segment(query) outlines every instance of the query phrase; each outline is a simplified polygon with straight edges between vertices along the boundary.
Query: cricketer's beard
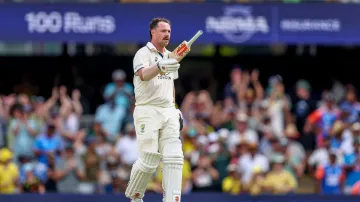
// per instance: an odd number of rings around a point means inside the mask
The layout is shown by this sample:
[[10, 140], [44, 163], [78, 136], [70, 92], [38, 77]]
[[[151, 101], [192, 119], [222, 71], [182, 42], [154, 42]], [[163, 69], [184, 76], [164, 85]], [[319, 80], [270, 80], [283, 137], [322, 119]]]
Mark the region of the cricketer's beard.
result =
[[169, 44], [170, 38], [168, 37], [163, 38], [160, 42], [160, 45], [163, 47], [165, 47]]

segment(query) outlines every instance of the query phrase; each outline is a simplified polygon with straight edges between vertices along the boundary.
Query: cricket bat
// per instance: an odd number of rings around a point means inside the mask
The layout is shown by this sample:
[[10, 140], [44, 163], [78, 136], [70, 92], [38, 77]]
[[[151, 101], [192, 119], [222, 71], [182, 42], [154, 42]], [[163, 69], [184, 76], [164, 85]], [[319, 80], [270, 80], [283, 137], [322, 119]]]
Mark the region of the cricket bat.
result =
[[204, 31], [200, 30], [188, 41], [183, 41], [174, 51], [169, 54], [169, 58], [174, 58], [179, 62], [190, 52], [192, 44], [193, 44], [196, 39], [200, 37], [203, 33], [203, 32]]

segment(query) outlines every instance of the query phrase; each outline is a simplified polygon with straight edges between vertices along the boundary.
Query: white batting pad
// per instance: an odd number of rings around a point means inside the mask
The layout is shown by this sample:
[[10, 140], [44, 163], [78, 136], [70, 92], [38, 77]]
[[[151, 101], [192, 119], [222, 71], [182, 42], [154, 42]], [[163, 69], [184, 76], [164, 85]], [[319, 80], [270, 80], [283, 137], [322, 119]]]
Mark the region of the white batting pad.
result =
[[133, 199], [138, 198], [142, 199], [144, 196], [145, 191], [153, 173], [155, 172], [159, 164], [161, 157], [162, 156], [158, 153], [148, 152], [141, 152], [140, 156], [133, 166], [132, 169], [129, 183], [125, 192], [126, 197]]
[[163, 202], [179, 202], [181, 201], [182, 179], [182, 172], [184, 160], [182, 155], [177, 155], [173, 154], [175, 155], [164, 155], [163, 158], [163, 167], [162, 174], [163, 174], [162, 185], [164, 190], [163, 197], [164, 195]]

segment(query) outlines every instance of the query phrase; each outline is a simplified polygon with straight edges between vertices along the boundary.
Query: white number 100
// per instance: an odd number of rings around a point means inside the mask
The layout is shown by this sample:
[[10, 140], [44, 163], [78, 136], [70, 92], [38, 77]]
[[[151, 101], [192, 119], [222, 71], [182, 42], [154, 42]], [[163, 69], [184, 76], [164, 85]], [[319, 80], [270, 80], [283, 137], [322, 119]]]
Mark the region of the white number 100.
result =
[[60, 31], [61, 31], [62, 25], [62, 17], [60, 13], [58, 12], [52, 12], [48, 14], [45, 12], [37, 12], [39, 13], [30, 12], [25, 15], [25, 20], [27, 21], [28, 25], [28, 31], [31, 33], [36, 32], [40, 33], [44, 33], [48, 31], [52, 33], [56, 33]]

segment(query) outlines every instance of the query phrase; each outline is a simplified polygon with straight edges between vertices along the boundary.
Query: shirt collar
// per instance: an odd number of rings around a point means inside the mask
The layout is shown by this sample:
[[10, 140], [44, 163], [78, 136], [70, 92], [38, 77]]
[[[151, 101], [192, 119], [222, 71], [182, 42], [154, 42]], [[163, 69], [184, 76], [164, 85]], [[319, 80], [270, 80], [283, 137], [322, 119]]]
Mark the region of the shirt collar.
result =
[[[151, 42], [147, 42], [146, 46], [152, 51], [154, 52], [158, 52], [158, 51], [155, 47]], [[165, 47], [165, 53], [169, 53], [169, 52]]]

